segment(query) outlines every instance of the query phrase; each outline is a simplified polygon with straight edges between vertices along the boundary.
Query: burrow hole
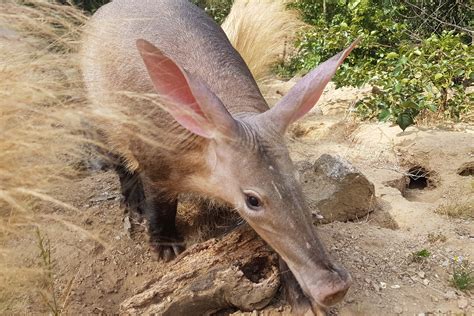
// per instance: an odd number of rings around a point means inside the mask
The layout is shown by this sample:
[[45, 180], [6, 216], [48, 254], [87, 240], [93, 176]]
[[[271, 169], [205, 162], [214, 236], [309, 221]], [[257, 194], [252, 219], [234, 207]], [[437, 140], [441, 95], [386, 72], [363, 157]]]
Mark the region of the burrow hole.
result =
[[408, 170], [407, 175], [408, 179], [406, 188], [408, 189], [415, 190], [422, 190], [429, 187], [434, 187], [433, 181], [430, 177], [430, 171], [420, 166], [414, 166]]
[[474, 174], [474, 162], [466, 162], [468, 163], [464, 163], [457, 171], [458, 175], [463, 176], [473, 176]]

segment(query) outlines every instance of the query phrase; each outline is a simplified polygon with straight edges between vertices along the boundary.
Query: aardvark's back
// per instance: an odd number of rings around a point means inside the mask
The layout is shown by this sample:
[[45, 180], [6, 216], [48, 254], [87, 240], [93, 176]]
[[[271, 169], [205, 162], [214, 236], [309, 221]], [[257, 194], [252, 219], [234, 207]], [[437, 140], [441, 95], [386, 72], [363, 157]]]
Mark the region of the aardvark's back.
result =
[[[155, 91], [148, 76], [146, 69], [136, 47], [136, 40], [140, 38], [147, 40], [157, 46], [164, 53], [193, 75], [200, 77], [223, 102], [231, 114], [243, 112], [262, 112], [268, 109], [249, 70], [240, 56], [234, 49], [221, 29], [207, 16], [195, 6], [186, 0], [140, 1], [116, 0], [99, 9], [89, 23], [84, 41], [82, 55], [82, 67], [86, 84], [92, 100], [101, 106], [119, 101], [115, 93], [127, 91], [140, 93], [145, 92], [151, 93]], [[255, 103], [259, 99], [263, 101]]]

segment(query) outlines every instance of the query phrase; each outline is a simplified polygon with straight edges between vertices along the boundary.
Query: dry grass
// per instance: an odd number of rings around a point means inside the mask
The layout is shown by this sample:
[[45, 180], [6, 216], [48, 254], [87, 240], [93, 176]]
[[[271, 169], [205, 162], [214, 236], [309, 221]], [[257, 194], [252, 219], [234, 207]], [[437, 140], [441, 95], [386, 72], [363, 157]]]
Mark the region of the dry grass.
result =
[[3, 1], [0, 7], [0, 29], [10, 33], [8, 36], [0, 36], [0, 53], [3, 57], [0, 62], [0, 198], [14, 205], [21, 211], [21, 205], [15, 197], [33, 192], [44, 193], [48, 183], [60, 179], [69, 172], [64, 162], [66, 154], [73, 155], [77, 146], [76, 137], [71, 132], [79, 126], [78, 118], [73, 108], [82, 105], [83, 97], [80, 78], [75, 62], [74, 50], [76, 51], [78, 30], [85, 17], [72, 7], [56, 5], [48, 1]]
[[466, 186], [460, 187], [458, 192], [451, 192], [449, 197], [440, 205], [436, 208], [434, 212], [441, 215], [445, 215], [453, 218], [468, 219], [474, 219], [474, 181], [472, 181], [470, 186]]
[[[60, 201], [51, 193], [59, 187], [68, 187], [68, 181], [75, 180], [76, 172], [72, 165], [81, 159], [81, 151], [85, 141], [80, 118], [89, 115], [78, 67], [78, 49], [82, 26], [87, 19], [80, 10], [73, 7], [60, 5], [51, 0], [3, 0], [0, 4], [0, 104], [0, 314], [22, 314], [36, 312], [54, 312], [44, 299], [44, 291], [51, 291], [51, 273], [42, 265], [35, 230], [51, 220], [59, 221], [66, 226], [72, 225], [52, 211], [53, 207], [62, 209], [66, 208], [74, 210], [69, 201]], [[284, 49], [284, 41], [290, 38], [301, 25], [294, 12], [285, 11], [283, 3], [278, 1], [262, 1], [246, 7], [245, 1], [238, 0], [225, 27], [234, 44], [244, 57], [257, 78], [262, 78]], [[248, 16], [261, 17], [252, 21]], [[50, 240], [53, 248], [55, 240]]]
[[474, 219], [474, 200], [467, 200], [463, 199], [465, 200], [457, 201], [453, 200], [445, 203], [438, 207], [434, 212], [442, 215], [446, 215], [453, 218]]
[[236, 0], [228, 16], [223, 23], [222, 27], [234, 46], [246, 62], [255, 78], [259, 81], [269, 74], [272, 66], [283, 57], [287, 50], [287, 46], [291, 44], [298, 31], [302, 29], [304, 25], [296, 11], [289, 10], [285, 7], [289, 0]]
[[67, 181], [74, 173], [68, 162], [70, 158], [77, 155], [81, 138], [73, 133], [79, 124], [74, 108], [83, 103], [80, 79], [74, 60], [80, 28], [85, 18], [79, 10], [68, 6], [62, 6], [50, 1], [33, 0], [29, 1], [4, 0], [0, 5], [0, 107], [0, 313], [27, 313], [29, 307], [43, 304], [38, 291], [46, 286], [44, 274], [37, 257], [39, 250], [35, 253], [24, 253], [18, 241], [35, 239], [33, 226], [38, 226], [41, 215], [33, 211], [38, 200], [46, 200], [50, 203], [62, 204], [49, 194], [52, 188]]

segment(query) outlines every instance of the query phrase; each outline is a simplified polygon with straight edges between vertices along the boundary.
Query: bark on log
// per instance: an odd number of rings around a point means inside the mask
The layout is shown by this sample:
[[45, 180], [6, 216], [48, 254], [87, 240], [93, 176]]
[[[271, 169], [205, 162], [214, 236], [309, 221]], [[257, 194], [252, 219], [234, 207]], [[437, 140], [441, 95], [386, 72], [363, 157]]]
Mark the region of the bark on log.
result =
[[275, 295], [280, 285], [280, 280], [277, 255], [258, 236], [252, 229], [245, 225], [218, 239], [213, 239], [190, 247], [177, 258], [163, 267], [163, 273], [153, 284], [149, 284], [136, 295], [123, 302], [120, 307], [122, 313], [134, 315], [141, 314], [174, 315], [207, 315], [226, 308], [235, 307], [243, 311], [250, 311], [265, 307]]

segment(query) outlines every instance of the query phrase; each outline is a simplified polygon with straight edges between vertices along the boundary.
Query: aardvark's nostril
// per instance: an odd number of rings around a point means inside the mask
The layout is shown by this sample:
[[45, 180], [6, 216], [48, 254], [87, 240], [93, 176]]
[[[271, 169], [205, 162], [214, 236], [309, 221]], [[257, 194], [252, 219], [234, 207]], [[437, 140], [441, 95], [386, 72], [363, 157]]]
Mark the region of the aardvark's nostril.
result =
[[330, 274], [330, 279], [327, 284], [326, 291], [321, 292], [320, 302], [326, 306], [330, 306], [335, 304], [343, 299], [349, 288], [351, 286], [352, 280], [349, 274], [343, 269], [339, 268], [335, 268]]

